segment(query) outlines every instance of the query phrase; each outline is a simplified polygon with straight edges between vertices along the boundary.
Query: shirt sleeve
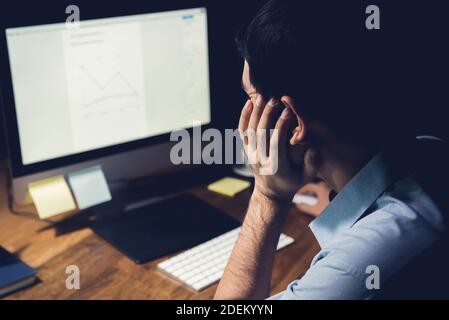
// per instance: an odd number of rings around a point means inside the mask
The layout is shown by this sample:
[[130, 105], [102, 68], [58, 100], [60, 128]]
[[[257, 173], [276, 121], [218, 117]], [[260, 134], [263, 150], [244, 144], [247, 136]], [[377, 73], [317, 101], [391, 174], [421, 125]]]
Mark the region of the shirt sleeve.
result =
[[338, 300], [367, 299], [371, 297], [373, 293], [366, 289], [366, 278], [358, 272], [351, 266], [347, 264], [347, 260], [344, 258], [345, 254], [334, 251], [331, 252], [322, 250], [319, 255], [315, 258], [311, 267], [301, 279], [293, 281], [284, 292], [272, 297], [275, 300]]
[[[363, 218], [351, 228], [336, 237], [328, 247], [321, 250], [313, 260], [310, 268], [302, 278], [291, 283], [285, 291], [271, 298], [278, 300], [283, 299], [287, 300], [356, 299], [367, 299], [372, 298], [391, 276], [407, 264], [432, 244], [439, 237], [439, 232], [434, 228], [411, 208], [397, 201], [390, 199], [389, 204]], [[378, 270], [379, 284], [378, 288], [372, 286], [372, 267]]]

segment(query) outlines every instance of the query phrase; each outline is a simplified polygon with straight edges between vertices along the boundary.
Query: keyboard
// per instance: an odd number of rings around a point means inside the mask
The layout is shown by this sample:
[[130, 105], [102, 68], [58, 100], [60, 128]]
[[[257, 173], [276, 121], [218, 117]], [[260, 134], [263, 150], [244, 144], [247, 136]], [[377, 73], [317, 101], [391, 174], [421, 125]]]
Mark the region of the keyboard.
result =
[[[210, 240], [171, 258], [158, 264], [158, 268], [162, 270], [172, 277], [178, 280], [196, 291], [200, 291], [219, 281], [222, 276], [227, 263], [238, 237], [240, 228], [237, 228]], [[277, 248], [279, 250], [293, 243], [294, 239], [281, 233]]]

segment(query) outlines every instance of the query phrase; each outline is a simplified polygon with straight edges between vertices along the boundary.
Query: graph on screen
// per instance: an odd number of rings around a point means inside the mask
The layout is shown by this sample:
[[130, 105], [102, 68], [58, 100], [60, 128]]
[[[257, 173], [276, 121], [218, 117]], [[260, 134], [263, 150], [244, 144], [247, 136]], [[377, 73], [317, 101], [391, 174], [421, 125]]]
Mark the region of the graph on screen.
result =
[[[81, 65], [80, 69], [85, 75], [91, 81], [93, 86], [98, 92], [97, 96], [87, 100], [84, 104], [84, 108], [91, 109], [101, 105], [105, 102], [113, 101], [117, 99], [138, 98], [139, 94], [138, 92], [120, 71], [115, 72], [106, 82], [102, 83], [97, 79], [95, 77], [85, 66]], [[111, 92], [111, 88], [113, 88], [116, 83], [120, 87], [118, 91]]]
[[136, 139], [144, 135], [146, 131], [145, 97], [141, 41], [138, 25], [131, 23], [106, 28], [99, 26], [75, 30], [67, 30], [64, 35], [64, 45], [69, 102], [74, 146], [79, 149], [85, 149], [95, 145], [107, 145], [111, 143], [124, 142]]

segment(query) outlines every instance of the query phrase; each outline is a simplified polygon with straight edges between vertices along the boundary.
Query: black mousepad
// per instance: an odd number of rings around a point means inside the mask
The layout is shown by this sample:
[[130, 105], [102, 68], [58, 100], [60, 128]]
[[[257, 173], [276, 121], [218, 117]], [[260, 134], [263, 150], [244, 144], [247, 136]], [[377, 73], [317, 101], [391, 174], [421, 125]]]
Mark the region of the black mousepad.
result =
[[91, 226], [93, 231], [137, 263], [142, 263], [195, 246], [240, 226], [240, 223], [222, 212], [191, 195], [182, 195], [131, 211], [125, 212], [113, 218], [94, 221]]

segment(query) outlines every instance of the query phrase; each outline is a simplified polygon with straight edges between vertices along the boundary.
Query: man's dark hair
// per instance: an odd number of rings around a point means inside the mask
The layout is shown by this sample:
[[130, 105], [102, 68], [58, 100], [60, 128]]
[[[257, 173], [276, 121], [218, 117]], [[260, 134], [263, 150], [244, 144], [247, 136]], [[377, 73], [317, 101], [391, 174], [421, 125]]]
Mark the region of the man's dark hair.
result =
[[[395, 50], [393, 31], [387, 20], [382, 16], [382, 27], [389, 28], [389, 32], [382, 30], [368, 30], [365, 25], [367, 4], [363, 1], [283, 0], [270, 0], [264, 5], [251, 22], [236, 38], [238, 48], [250, 66], [250, 81], [265, 98], [279, 98], [283, 95], [294, 96], [304, 118], [316, 120], [330, 128], [343, 139], [363, 145], [382, 144], [387, 137], [406, 129], [403, 125], [398, 125], [397, 119], [400, 114], [401, 95], [397, 76], [401, 73], [399, 65], [399, 52]], [[394, 132], [393, 127], [400, 128]]]

